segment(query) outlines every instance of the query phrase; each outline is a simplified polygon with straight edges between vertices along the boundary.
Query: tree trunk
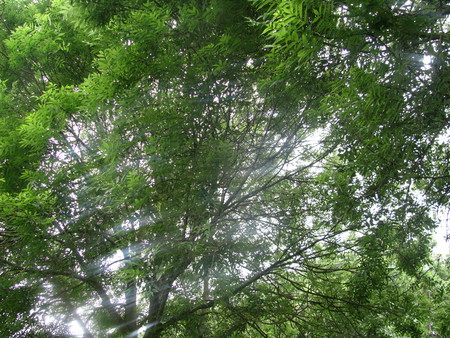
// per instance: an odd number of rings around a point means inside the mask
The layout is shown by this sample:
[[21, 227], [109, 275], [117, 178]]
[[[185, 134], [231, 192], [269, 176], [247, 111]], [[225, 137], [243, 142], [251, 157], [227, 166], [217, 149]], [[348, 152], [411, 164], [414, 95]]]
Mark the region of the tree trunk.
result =
[[[137, 294], [136, 277], [127, 282], [125, 292], [125, 307], [124, 320], [128, 328], [132, 330], [132, 332], [137, 332], [138, 328], [137, 317]], [[129, 246], [123, 249], [124, 258], [126, 263], [126, 268], [133, 268], [133, 253]]]
[[150, 298], [150, 303], [151, 303], [149, 312], [147, 328], [145, 333], [144, 338], [148, 338], [159, 337], [162, 330], [161, 324], [161, 320], [170, 290], [172, 286], [166, 286], [156, 293]]
[[181, 261], [178, 266], [173, 268], [160, 278], [156, 283], [156, 287], [157, 291], [150, 297], [150, 301], [149, 314], [146, 321], [147, 323], [147, 327], [143, 338], [150, 338], [159, 337], [164, 328], [161, 324], [161, 320], [163, 316], [166, 303], [174, 282], [185, 270], [190, 265], [190, 259], [186, 259]]

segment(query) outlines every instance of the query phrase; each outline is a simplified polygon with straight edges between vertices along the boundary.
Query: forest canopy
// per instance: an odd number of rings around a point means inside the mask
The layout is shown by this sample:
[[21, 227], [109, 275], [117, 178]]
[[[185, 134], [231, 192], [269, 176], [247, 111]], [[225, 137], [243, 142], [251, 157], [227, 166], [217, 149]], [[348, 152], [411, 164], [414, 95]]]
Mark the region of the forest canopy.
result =
[[449, 259], [431, 256], [436, 210], [448, 210], [450, 194], [450, 52], [450, 6], [441, 0], [38, 0], [1, 0], [0, 9], [0, 337], [70, 337], [75, 324], [84, 337], [444, 337], [450, 335]]

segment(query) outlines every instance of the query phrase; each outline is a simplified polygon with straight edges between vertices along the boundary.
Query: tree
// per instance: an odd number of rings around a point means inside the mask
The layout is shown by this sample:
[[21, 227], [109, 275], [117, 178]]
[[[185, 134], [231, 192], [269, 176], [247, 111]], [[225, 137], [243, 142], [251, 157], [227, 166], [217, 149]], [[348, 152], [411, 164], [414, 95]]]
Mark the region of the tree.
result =
[[224, 1], [56, 0], [48, 1], [4, 1], [2, 7], [1, 58], [0, 241], [4, 254], [0, 259], [2, 335], [67, 335], [67, 323], [76, 320], [88, 336], [212, 336], [412, 335], [449, 330], [441, 316], [432, 328], [427, 313], [414, 311], [414, 301], [425, 303], [433, 296], [424, 292], [418, 299], [413, 286], [422, 283], [424, 269], [429, 268], [430, 235], [435, 223], [429, 211], [449, 203], [449, 107], [448, 8], [440, 1], [392, 1], [228, 0]]

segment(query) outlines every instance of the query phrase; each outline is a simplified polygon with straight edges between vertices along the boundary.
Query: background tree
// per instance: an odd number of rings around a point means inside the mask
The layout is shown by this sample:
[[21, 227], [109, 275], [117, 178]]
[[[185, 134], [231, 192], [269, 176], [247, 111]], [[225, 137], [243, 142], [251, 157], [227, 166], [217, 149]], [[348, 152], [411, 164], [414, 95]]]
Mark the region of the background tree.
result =
[[[103, 335], [116, 336], [209, 336], [414, 335], [449, 331], [440, 310], [430, 315], [425, 308], [433, 298], [445, 305], [449, 296], [435, 285], [449, 282], [442, 262], [431, 277], [429, 255], [432, 229], [436, 226], [429, 211], [448, 204], [449, 176], [448, 124], [449, 120], [448, 9], [439, 1], [281, 1], [269, 0], [183, 1], [101, 0], [3, 1], [1, 50], [0, 241], [4, 254], [0, 260], [2, 333], [9, 336], [67, 334], [67, 324], [75, 319], [87, 336]], [[42, 324], [52, 319], [54, 326]]]

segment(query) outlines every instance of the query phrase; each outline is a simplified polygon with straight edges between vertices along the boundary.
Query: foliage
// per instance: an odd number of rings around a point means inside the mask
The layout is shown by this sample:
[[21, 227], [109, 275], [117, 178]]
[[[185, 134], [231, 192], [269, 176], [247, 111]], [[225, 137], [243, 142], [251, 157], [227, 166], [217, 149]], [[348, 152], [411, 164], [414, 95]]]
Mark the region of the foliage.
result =
[[99, 335], [156, 337], [401, 336], [448, 336], [448, 262], [430, 258], [431, 234], [437, 223], [431, 212], [449, 203], [449, 9], [442, 1], [192, 0], [185, 1], [103, 0], [4, 0], [1, 4], [0, 65], [0, 244], [4, 253], [0, 260], [1, 336], [66, 336], [70, 322], [77, 321], [86, 337]]

